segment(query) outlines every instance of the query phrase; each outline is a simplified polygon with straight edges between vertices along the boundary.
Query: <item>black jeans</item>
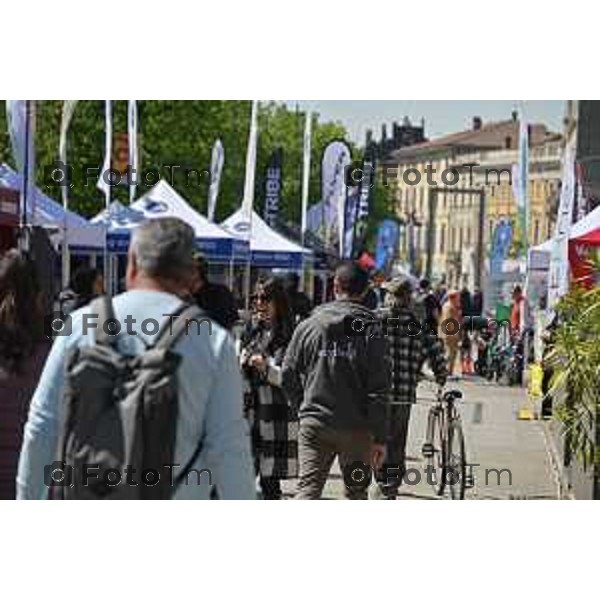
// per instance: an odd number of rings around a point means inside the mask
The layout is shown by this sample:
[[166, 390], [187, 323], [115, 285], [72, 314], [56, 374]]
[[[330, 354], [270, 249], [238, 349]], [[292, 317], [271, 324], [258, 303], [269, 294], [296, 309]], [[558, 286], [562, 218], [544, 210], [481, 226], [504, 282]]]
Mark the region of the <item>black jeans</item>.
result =
[[388, 433], [386, 445], [386, 456], [383, 468], [376, 473], [376, 479], [386, 497], [396, 497], [406, 471], [406, 447], [412, 404], [401, 404], [403, 405], [393, 406], [390, 412], [391, 416], [388, 425]]

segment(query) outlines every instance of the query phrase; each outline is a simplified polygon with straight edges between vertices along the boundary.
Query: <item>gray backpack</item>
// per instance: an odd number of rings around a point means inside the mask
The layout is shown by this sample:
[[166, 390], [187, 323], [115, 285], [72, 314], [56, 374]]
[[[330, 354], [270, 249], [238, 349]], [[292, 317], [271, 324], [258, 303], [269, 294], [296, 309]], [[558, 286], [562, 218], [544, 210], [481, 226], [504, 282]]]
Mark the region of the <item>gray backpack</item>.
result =
[[203, 311], [196, 306], [183, 305], [178, 312], [178, 318], [167, 320], [154, 341], [140, 356], [125, 356], [117, 350], [117, 335], [107, 335], [111, 322], [116, 323], [110, 296], [93, 301], [90, 312], [98, 316], [95, 345], [74, 349], [67, 361], [65, 387], [65, 418], [61, 430], [58, 462], [59, 482], [51, 475], [50, 497], [54, 499], [170, 499], [183, 482], [202, 451], [202, 435], [193, 454], [184, 466], [173, 464], [178, 416], [178, 395], [177, 372], [181, 357], [171, 350], [193, 319], [205, 318]]

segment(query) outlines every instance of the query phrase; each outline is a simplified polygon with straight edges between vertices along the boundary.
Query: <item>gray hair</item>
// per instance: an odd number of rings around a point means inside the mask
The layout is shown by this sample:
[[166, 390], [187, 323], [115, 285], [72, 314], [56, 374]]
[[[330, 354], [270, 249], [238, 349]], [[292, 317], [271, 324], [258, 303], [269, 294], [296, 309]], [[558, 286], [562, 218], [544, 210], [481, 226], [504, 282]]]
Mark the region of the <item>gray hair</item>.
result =
[[130, 251], [135, 258], [135, 262], [140, 271], [152, 278], [174, 280], [183, 280], [189, 276], [193, 268], [193, 255], [195, 238], [193, 228], [180, 219], [171, 217], [150, 219], [134, 230], [131, 242]]

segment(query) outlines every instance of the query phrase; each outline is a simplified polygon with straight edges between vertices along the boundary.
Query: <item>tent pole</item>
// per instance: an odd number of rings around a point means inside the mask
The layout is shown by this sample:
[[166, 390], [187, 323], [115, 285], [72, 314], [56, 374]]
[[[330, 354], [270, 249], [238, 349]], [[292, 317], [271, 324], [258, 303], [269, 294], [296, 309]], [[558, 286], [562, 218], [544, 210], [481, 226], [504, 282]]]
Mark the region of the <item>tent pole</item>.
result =
[[251, 276], [251, 251], [249, 250], [248, 258], [246, 263], [245, 278], [244, 284], [245, 304], [245, 308], [247, 314], [250, 310], [250, 298]]

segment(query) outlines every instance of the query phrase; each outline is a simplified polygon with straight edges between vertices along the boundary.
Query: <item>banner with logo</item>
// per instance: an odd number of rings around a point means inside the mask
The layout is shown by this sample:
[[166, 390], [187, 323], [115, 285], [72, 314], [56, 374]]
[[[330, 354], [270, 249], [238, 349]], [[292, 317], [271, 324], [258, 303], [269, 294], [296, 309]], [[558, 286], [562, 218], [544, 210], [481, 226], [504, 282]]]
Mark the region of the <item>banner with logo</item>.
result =
[[[76, 100], [65, 100], [63, 103], [59, 142], [59, 159], [62, 164], [67, 166], [67, 140], [68, 132], [75, 108], [78, 101]], [[65, 185], [61, 186], [63, 204], [64, 210], [68, 209], [68, 194], [69, 186]], [[64, 173], [66, 177], [69, 170], [65, 167]]]
[[[68, 132], [75, 108], [78, 100], [66, 100], [63, 102], [59, 142], [59, 160], [62, 164], [63, 176], [67, 178], [70, 171], [67, 161], [67, 140]], [[69, 247], [67, 243], [64, 243], [62, 249], [62, 289], [67, 289], [70, 281], [70, 264]], [[64, 212], [63, 229], [63, 240], [68, 240], [68, 224], [67, 213], [69, 201], [68, 193], [70, 188], [70, 185], [62, 185], [61, 189]]]
[[282, 172], [282, 160], [283, 152], [282, 148], [279, 148], [271, 154], [265, 171], [264, 184], [264, 220], [271, 228], [276, 228], [279, 216], [279, 212], [283, 179]]
[[[10, 140], [17, 169], [23, 176], [23, 187], [21, 191], [20, 206], [20, 214], [24, 222], [27, 218], [27, 203], [29, 195], [29, 191], [34, 184], [35, 160], [35, 102], [26, 100], [6, 100], [6, 109]], [[35, 207], [32, 207], [32, 214], [35, 218]]]
[[390, 275], [392, 263], [396, 255], [399, 239], [399, 226], [398, 222], [392, 219], [385, 219], [379, 225], [377, 237], [375, 263], [375, 267], [378, 271], [382, 271], [386, 276]]
[[358, 256], [363, 251], [366, 237], [369, 215], [370, 204], [374, 181], [375, 166], [373, 162], [369, 160], [364, 160], [362, 167], [363, 174], [359, 189], [359, 196], [355, 214], [354, 231], [352, 249], [352, 256]]
[[504, 261], [507, 257], [512, 243], [513, 233], [511, 221], [507, 218], [502, 217], [498, 222], [494, 230], [490, 252], [490, 275], [491, 279], [500, 277], [502, 273], [502, 269]]
[[344, 227], [345, 231], [344, 244], [342, 257], [346, 259], [351, 259], [353, 256], [354, 234], [354, 229], [358, 211], [358, 207], [360, 195], [360, 186], [349, 187], [345, 207], [346, 208], [345, 225]]
[[304, 235], [307, 229], [308, 223], [308, 203], [310, 176], [311, 143], [312, 127], [312, 112], [306, 111], [303, 144], [303, 169], [302, 192], [302, 204], [301, 227], [302, 239], [304, 243]]
[[573, 136], [566, 145], [563, 157], [563, 167], [562, 180], [556, 226], [550, 261], [548, 288], [548, 306], [551, 310], [561, 297], [567, 293], [569, 289], [569, 234], [572, 222], [575, 191], [575, 136]]
[[244, 219], [248, 226], [247, 230], [248, 234], [248, 239], [251, 235], [251, 223], [253, 211], [255, 184], [255, 174], [257, 146], [258, 128], [257, 122], [258, 114], [258, 101], [252, 101], [250, 128], [247, 148], [245, 177], [244, 192], [242, 204]]
[[330, 143], [324, 150], [321, 162], [321, 177], [323, 221], [322, 225], [323, 229], [321, 236], [327, 246], [338, 248], [338, 251], [343, 252], [343, 225], [345, 214], [346, 188], [345, 181], [345, 171], [351, 162], [351, 155], [349, 147], [345, 142], [337, 140]]
[[221, 140], [217, 139], [213, 147], [211, 159], [211, 167], [210, 176], [211, 178], [209, 191], [207, 211], [207, 216], [209, 221], [214, 222], [214, 216], [219, 192], [221, 176], [224, 164], [224, 149]]
[[517, 209], [519, 234], [521, 242], [520, 254], [523, 258], [527, 256], [528, 241], [529, 219], [528, 184], [529, 156], [529, 143], [528, 126], [524, 119], [520, 119], [519, 134], [518, 161], [513, 167], [512, 173], [513, 177], [513, 194], [515, 198]]

